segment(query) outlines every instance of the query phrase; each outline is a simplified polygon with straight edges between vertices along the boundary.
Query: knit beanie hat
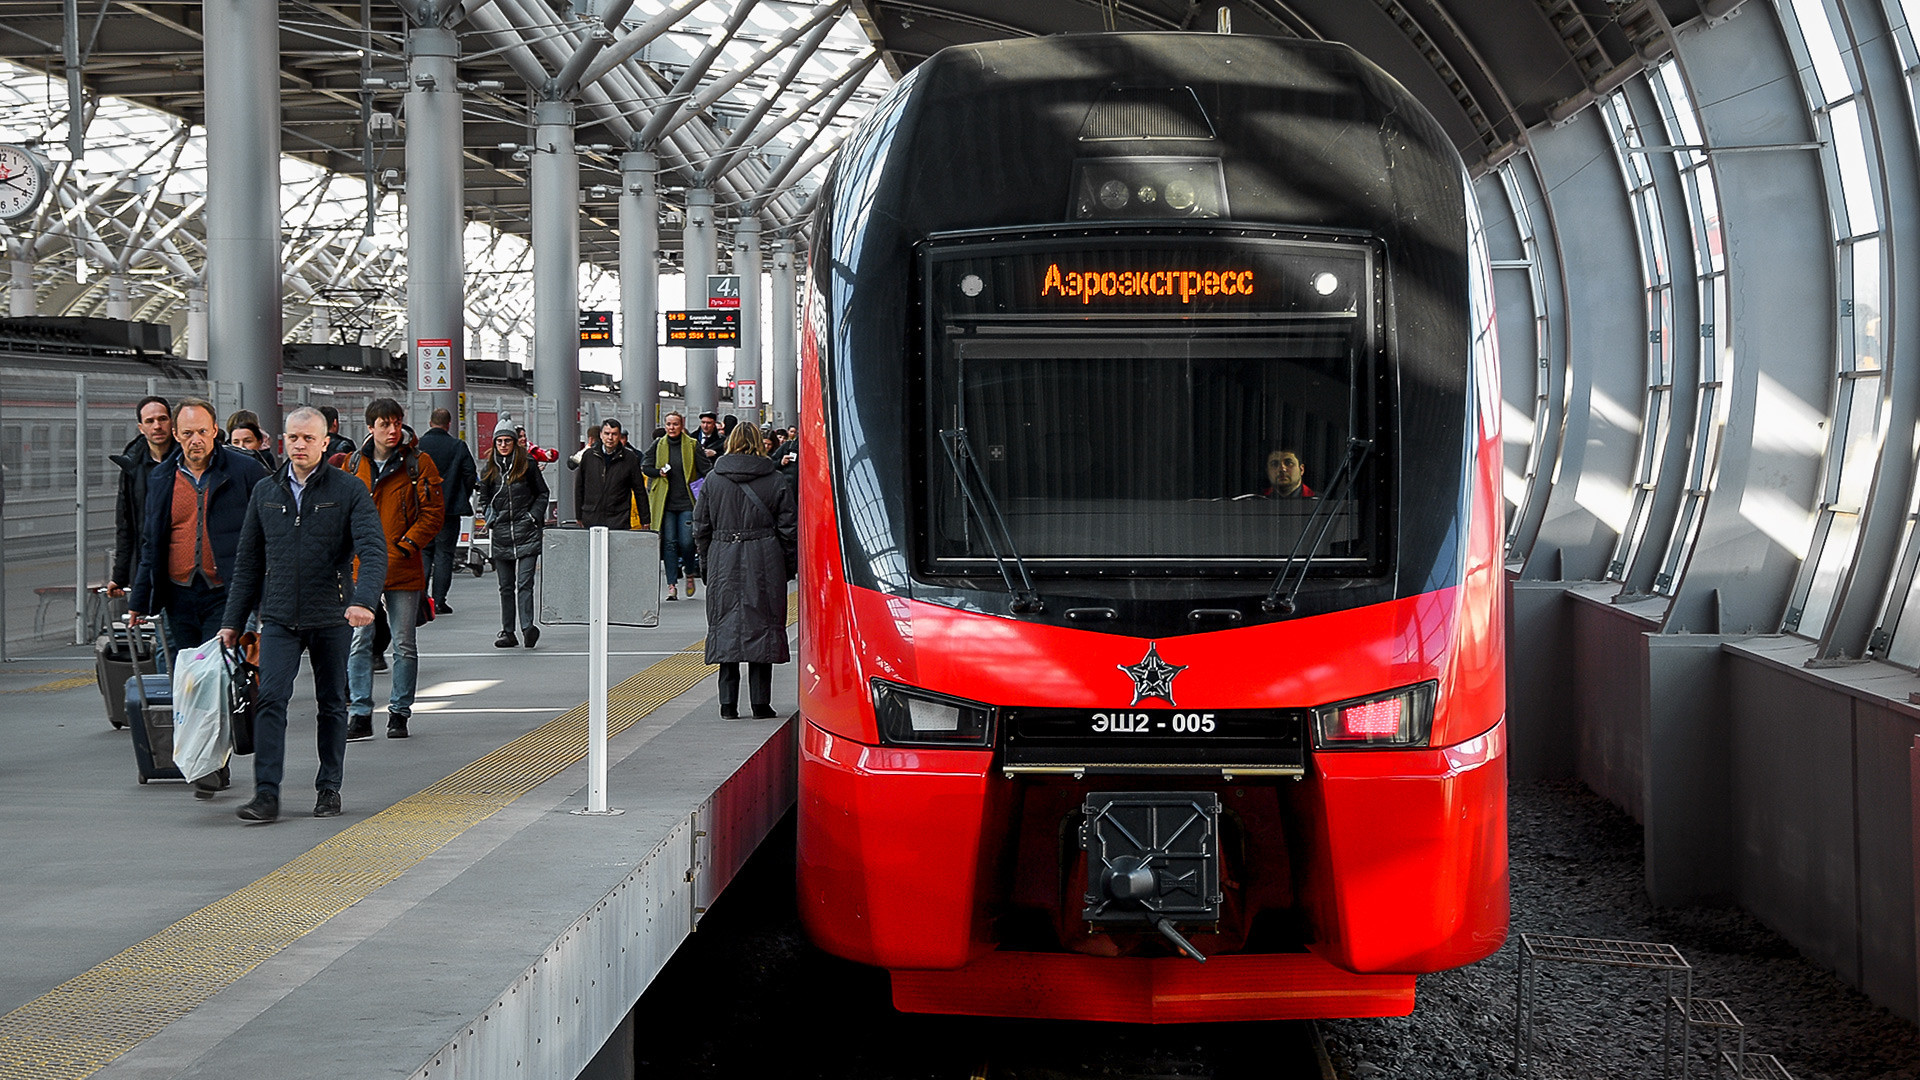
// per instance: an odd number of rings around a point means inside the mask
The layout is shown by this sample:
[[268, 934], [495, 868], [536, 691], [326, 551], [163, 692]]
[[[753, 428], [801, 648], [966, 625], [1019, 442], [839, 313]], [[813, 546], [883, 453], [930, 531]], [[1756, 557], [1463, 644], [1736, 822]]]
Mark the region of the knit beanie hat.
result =
[[496, 425], [492, 437], [495, 441], [502, 437], [517, 438], [517, 429], [511, 420], [503, 419]]

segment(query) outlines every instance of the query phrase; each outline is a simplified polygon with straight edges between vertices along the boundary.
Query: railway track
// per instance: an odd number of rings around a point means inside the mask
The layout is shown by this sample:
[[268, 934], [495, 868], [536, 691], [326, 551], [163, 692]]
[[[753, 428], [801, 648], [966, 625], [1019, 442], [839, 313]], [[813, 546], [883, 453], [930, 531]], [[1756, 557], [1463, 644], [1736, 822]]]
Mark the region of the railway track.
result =
[[1147, 1026], [904, 1014], [892, 1009], [886, 973], [827, 956], [808, 944], [793, 904], [793, 825], [790, 817], [757, 852], [637, 1005], [636, 1077], [765, 1075], [826, 1080], [1096, 1080], [1333, 1080], [1335, 1075], [1313, 1024], [1305, 1022]]

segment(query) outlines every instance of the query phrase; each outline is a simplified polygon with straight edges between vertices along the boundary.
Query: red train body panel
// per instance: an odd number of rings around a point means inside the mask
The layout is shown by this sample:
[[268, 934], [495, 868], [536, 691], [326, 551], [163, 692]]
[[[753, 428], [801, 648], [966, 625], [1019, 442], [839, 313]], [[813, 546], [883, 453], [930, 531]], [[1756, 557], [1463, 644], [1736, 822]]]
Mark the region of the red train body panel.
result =
[[[801, 347], [803, 443], [801, 534], [799, 905], [810, 936], [829, 952], [893, 972], [895, 1005], [905, 1010], [1140, 1022], [1174, 1022], [1404, 1014], [1413, 1008], [1413, 975], [1471, 963], [1497, 950], [1507, 931], [1505, 751], [1498, 402], [1484, 264], [1462, 271], [1455, 358], [1457, 418], [1437, 436], [1418, 433], [1412, 391], [1382, 384], [1379, 400], [1400, 419], [1381, 427], [1377, 491], [1400, 491], [1385, 544], [1405, 563], [1431, 549], [1430, 587], [1380, 586], [1350, 607], [1316, 577], [1323, 599], [1291, 618], [1263, 616], [1252, 603], [1267, 581], [1229, 602], [1218, 585], [1195, 585], [1192, 604], [1236, 603], [1250, 624], [1201, 631], [1146, 622], [1103, 630], [1026, 614], [1004, 560], [1012, 610], [974, 601], [920, 563], [910, 582], [934, 581], [924, 600], [905, 577], [875, 579], [874, 520], [886, 514], [864, 474], [925, 465], [889, 459], [851, 429], [865, 414], [846, 399], [865, 393], [843, 326], [864, 278], [819, 265], [842, 257], [831, 229], [818, 231]], [[1017, 768], [1007, 745], [1020, 709], [1121, 714], [1143, 703], [1137, 671], [1156, 657], [1173, 672], [1157, 697], [1195, 717], [1223, 709], [1306, 716], [1400, 688], [1430, 686], [1430, 728], [1413, 745], [1334, 748], [1309, 718], [1301, 768], [1167, 766], [1109, 755], [1084, 770]], [[1215, 905], [1176, 934], [1084, 917], [1096, 900], [1086, 836], [1090, 791], [1161, 799], [1171, 789], [1218, 805]], [[875, 701], [883, 683], [994, 710], [996, 729], [980, 746], [902, 745], [885, 732]], [[1420, 438], [1455, 447], [1454, 474], [1425, 492], [1402, 456]], [[1162, 596], [1170, 586], [1060, 585], [1075, 595]], [[1429, 544], [1415, 530], [1417, 512], [1442, 515]], [[879, 109], [869, 125], [909, 124]]]

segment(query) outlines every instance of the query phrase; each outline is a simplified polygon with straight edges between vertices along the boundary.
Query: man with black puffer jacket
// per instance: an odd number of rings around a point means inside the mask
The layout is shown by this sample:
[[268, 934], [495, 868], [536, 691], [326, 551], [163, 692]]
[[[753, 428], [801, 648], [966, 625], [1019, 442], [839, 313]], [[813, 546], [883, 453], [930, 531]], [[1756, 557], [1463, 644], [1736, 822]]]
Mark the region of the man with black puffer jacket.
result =
[[146, 500], [149, 479], [154, 468], [179, 448], [173, 434], [171, 405], [164, 397], [150, 396], [141, 400], [137, 407], [139, 434], [120, 454], [111, 455], [109, 460], [122, 469], [116, 503], [116, 539], [114, 560], [107, 588], [110, 595], [119, 596], [132, 583], [146, 520]]
[[639, 455], [621, 441], [621, 425], [616, 418], [602, 420], [598, 445], [587, 448], [575, 477], [576, 517], [582, 527], [603, 526], [616, 530], [628, 530], [631, 510], [636, 498], [641, 509], [643, 528], [650, 523], [646, 484]]
[[231, 648], [251, 613], [258, 609], [260, 624], [260, 675], [255, 717], [255, 798], [236, 813], [245, 821], [276, 821], [284, 762], [287, 710], [303, 650], [310, 655], [318, 707], [318, 753], [316, 818], [340, 815], [347, 727], [347, 661], [352, 629], [371, 625], [386, 577], [388, 544], [374, 499], [364, 483], [325, 463], [327, 421], [320, 411], [303, 406], [285, 419], [286, 463], [255, 486], [243, 523], [220, 637]]

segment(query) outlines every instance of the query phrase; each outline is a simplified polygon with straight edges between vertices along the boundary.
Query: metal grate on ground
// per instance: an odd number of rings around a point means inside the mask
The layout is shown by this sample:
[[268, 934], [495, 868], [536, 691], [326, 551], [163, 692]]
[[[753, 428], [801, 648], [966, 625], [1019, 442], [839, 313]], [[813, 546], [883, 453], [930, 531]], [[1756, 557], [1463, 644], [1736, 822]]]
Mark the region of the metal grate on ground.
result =
[[1676, 948], [1669, 944], [1522, 933], [1519, 938], [1513, 1066], [1516, 1074], [1526, 1076], [1528, 1072], [1528, 1054], [1533, 1038], [1534, 989], [1540, 965], [1562, 963], [1641, 970], [1658, 976], [1663, 982], [1663, 992], [1656, 1001], [1664, 1001], [1675, 997], [1673, 982], [1677, 975], [1682, 981], [1681, 999], [1692, 1000], [1692, 968]]
[[1774, 1054], [1748, 1053], [1741, 1054], [1727, 1053], [1722, 1055], [1733, 1075], [1741, 1080], [1794, 1080], [1791, 1073], [1781, 1064]]
[[1679, 1077], [1684, 1080], [1688, 1077], [1692, 1059], [1693, 1037], [1696, 1030], [1706, 1033], [1713, 1041], [1711, 1063], [1719, 1061], [1726, 1054], [1725, 1041], [1729, 1032], [1735, 1036], [1735, 1055], [1745, 1055], [1745, 1026], [1725, 1001], [1719, 999], [1670, 997], [1663, 1027], [1663, 1075], [1673, 1076], [1672, 1061], [1675, 1049], [1673, 1037], [1674, 1021], [1679, 1020], [1678, 1052], [1680, 1060]]
[[[586, 756], [587, 710], [585, 703], [384, 811], [351, 826], [268, 875], [77, 976], [0, 1019], [0, 1080], [80, 1080], [98, 1071], [326, 921], [391, 881], [472, 827]], [[702, 642], [644, 668], [609, 691], [608, 736], [616, 735], [713, 673], [703, 660]], [[797, 619], [797, 596], [789, 595], [788, 625]]]

